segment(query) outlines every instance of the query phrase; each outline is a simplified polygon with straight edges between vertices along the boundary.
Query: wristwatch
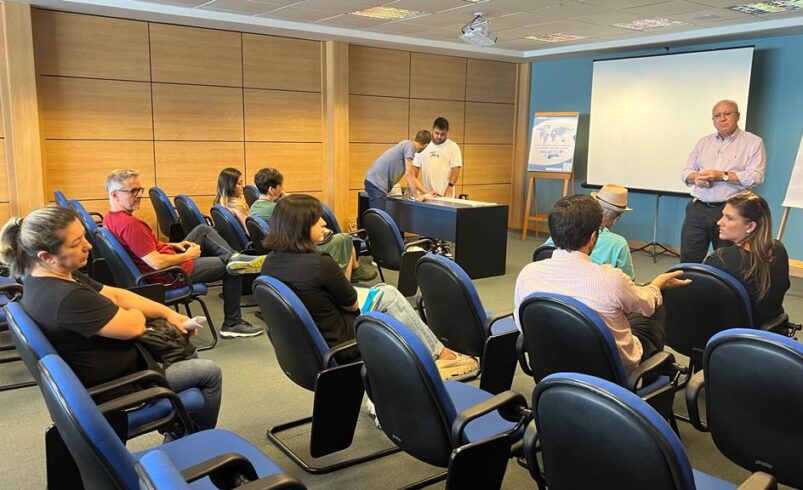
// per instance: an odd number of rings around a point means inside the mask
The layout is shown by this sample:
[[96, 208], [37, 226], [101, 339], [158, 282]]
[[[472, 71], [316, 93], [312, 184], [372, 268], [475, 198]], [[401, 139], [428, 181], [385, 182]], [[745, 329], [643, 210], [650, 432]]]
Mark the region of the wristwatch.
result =
[[727, 182], [729, 179], [728, 172], [724, 170], [722, 180]]
[[451, 182], [450, 181], [447, 185], [449, 186], [447, 187], [454, 187], [455, 184]]

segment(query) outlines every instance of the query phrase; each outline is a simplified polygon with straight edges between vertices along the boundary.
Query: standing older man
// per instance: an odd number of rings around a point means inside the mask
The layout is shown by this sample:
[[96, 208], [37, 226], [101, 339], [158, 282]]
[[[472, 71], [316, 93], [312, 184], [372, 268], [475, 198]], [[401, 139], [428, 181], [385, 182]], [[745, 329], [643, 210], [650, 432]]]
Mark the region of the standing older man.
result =
[[448, 138], [449, 125], [448, 120], [442, 117], [438, 117], [434, 121], [432, 131], [432, 140], [421, 153], [416, 154], [413, 160], [413, 166], [416, 177], [423, 171], [423, 185], [436, 196], [455, 197], [455, 185], [457, 184], [462, 163], [462, 157], [460, 149], [456, 143]]
[[740, 114], [737, 105], [733, 100], [722, 100], [715, 105], [712, 112], [712, 119], [716, 132], [700, 139], [690, 154], [681, 176], [686, 185], [691, 186], [692, 201], [686, 206], [686, 214], [681, 233], [681, 262], [701, 262], [708, 253], [709, 244], [713, 244], [715, 249], [732, 244], [719, 239], [717, 222], [720, 218], [726, 200], [742, 191], [752, 188], [764, 182], [766, 153], [762, 138], [738, 128]]

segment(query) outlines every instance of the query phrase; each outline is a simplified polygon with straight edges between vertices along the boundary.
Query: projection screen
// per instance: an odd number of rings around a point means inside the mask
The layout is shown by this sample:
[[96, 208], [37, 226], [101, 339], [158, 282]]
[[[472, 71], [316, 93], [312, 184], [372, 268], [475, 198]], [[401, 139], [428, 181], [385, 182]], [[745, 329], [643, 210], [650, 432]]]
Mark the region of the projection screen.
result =
[[703, 136], [715, 131], [711, 119], [711, 110], [716, 101], [730, 98], [738, 103], [741, 115], [739, 126], [744, 130], [747, 117], [747, 104], [753, 52], [753, 47], [722, 50], [633, 58], [594, 61], [593, 69], [587, 183], [594, 185], [616, 183], [629, 188], [668, 193], [689, 193], [689, 188], [680, 180], [680, 173], [695, 143]]

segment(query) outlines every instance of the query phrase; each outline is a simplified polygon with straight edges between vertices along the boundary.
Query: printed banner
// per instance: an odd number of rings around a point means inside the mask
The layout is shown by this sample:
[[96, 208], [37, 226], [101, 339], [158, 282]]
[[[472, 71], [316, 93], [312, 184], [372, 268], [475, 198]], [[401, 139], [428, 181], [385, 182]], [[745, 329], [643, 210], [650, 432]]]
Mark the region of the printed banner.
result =
[[537, 112], [534, 117], [528, 163], [528, 171], [547, 171], [572, 173], [575, 144], [579, 113], [575, 112], [556, 113], [552, 112]]

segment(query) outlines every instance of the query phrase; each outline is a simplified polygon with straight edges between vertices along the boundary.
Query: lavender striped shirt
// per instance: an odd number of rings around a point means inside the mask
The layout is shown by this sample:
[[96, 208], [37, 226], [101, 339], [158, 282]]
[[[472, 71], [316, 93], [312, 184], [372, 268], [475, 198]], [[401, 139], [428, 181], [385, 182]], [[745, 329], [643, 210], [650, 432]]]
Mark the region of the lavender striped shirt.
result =
[[723, 181], [714, 183], [710, 188], [701, 188], [692, 184], [691, 195], [706, 203], [723, 202], [746, 189], [752, 188], [764, 182], [766, 153], [762, 138], [737, 128], [735, 132], [724, 139], [716, 132], [700, 139], [690, 154], [681, 174], [684, 183], [690, 174], [708, 169], [717, 169], [735, 173], [740, 181], [739, 185]]
[[628, 373], [640, 363], [643, 350], [640, 341], [633, 335], [626, 314], [634, 312], [650, 317], [662, 302], [661, 292], [655, 286], [638, 286], [622, 271], [609, 265], [598, 265], [592, 262], [587, 254], [577, 251], [571, 252], [559, 249], [554, 251], [551, 259], [532, 263], [523, 268], [517, 279], [514, 296], [515, 309], [514, 314], [517, 326], [521, 329], [518, 313], [518, 308], [529, 293], [536, 292], [544, 292], [560, 294], [573, 297], [598, 313], [609, 328], [617, 345], [621, 359]]

